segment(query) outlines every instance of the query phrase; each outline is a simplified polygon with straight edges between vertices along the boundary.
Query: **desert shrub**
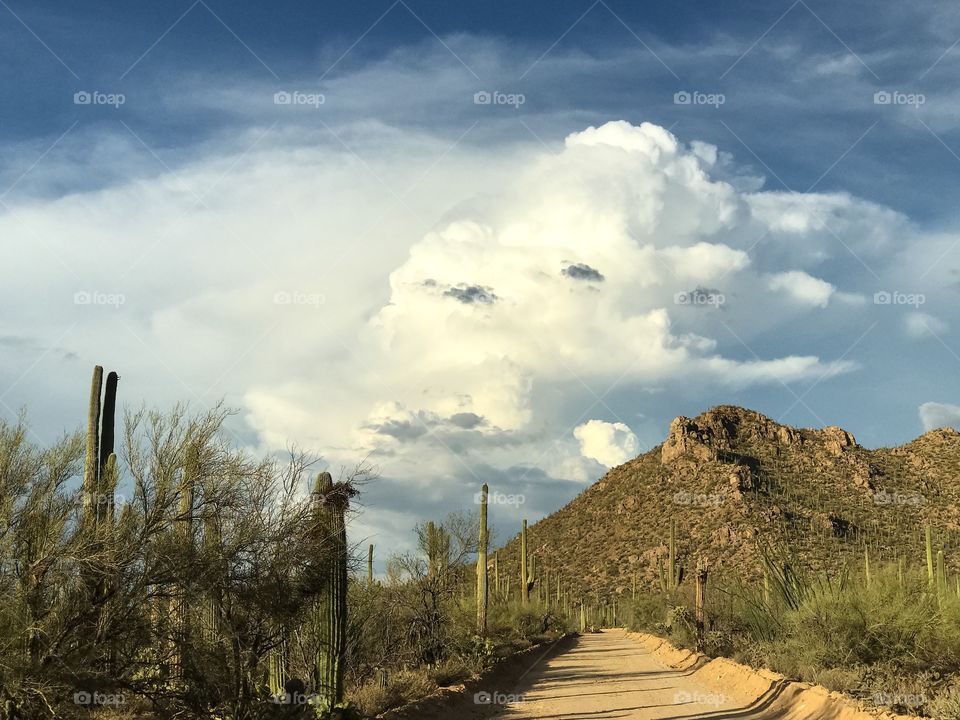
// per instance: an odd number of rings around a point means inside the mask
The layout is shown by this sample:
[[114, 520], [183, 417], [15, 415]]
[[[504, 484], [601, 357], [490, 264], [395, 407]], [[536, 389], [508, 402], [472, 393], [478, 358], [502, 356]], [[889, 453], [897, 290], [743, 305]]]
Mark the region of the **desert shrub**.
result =
[[630, 630], [645, 632], [655, 632], [662, 630], [667, 615], [668, 607], [665, 599], [662, 595], [651, 593], [641, 593], [633, 602], [631, 607], [627, 625]]
[[942, 687], [939, 692], [935, 695], [925, 708], [928, 714], [935, 720], [960, 720], [960, 680], [955, 679], [954, 681]]
[[[957, 647], [951, 648], [943, 636], [943, 616], [940, 612], [936, 595], [920, 584], [900, 584], [888, 574], [881, 574], [868, 586], [864, 583], [852, 583], [846, 586], [832, 586], [815, 589], [796, 609], [786, 614], [787, 643], [796, 655], [812, 665], [823, 667], [845, 667], [859, 664], [870, 665], [887, 661], [909, 670], [919, 670], [930, 667], [932, 663], [949, 665], [958, 661]], [[948, 657], [933, 654], [947, 650]]]

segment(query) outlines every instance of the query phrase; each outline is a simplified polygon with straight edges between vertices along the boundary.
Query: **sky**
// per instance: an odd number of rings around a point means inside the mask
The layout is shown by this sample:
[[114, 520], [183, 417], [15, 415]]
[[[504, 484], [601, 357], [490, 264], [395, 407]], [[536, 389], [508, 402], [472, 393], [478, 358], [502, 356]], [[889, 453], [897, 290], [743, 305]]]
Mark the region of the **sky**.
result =
[[899, 445], [934, 427], [960, 424], [960, 220], [953, 192], [960, 173], [960, 16], [948, 2], [632, 2], [618, 1], [271, 3], [208, 0], [156, 3], [104, 0], [95, 9], [60, 2], [0, 0], [0, 416], [9, 421], [26, 407], [34, 439], [42, 444], [83, 423], [90, 370], [96, 363], [119, 372], [121, 405], [168, 408], [180, 401], [199, 411], [222, 401], [236, 410], [229, 427], [237, 442], [258, 453], [279, 453], [292, 444], [316, 451], [335, 470], [368, 459], [381, 474], [365, 491], [351, 537], [391, 550], [410, 546], [414, 524], [472, 504], [482, 482], [490, 483], [501, 538], [559, 508], [609, 469], [662, 442], [672, 419], [730, 402], [798, 427], [841, 425], [867, 447]]

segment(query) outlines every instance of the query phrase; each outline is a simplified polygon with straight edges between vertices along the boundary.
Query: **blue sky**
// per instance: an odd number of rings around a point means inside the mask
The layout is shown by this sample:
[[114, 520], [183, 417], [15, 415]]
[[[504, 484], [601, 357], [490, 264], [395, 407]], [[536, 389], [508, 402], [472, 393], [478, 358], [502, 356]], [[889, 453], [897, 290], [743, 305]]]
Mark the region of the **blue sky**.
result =
[[[118, 368], [128, 403], [208, 405], [220, 398], [239, 410], [232, 428], [251, 448], [275, 452], [290, 440], [318, 449], [336, 466], [370, 454], [385, 478], [369, 491], [359, 531], [398, 544], [416, 519], [460, 505], [482, 480], [527, 496], [526, 508], [505, 508], [505, 522], [553, 511], [610, 466], [661, 441], [671, 419], [729, 401], [799, 426], [843, 425], [868, 446], [900, 444], [933, 426], [960, 421], [957, 211], [952, 191], [960, 174], [960, 95], [952, 82], [960, 65], [960, 17], [947, 2], [752, 3], [488, 2], [249, 3], [241, 2], [98, 3], [96, 12], [60, 3], [0, 1], [0, 297], [8, 309], [0, 323], [0, 413], [9, 417], [25, 405], [40, 440], [77, 425], [91, 365]], [[675, 298], [698, 288], [714, 301], [700, 307]], [[485, 91], [503, 102], [476, 103]]]

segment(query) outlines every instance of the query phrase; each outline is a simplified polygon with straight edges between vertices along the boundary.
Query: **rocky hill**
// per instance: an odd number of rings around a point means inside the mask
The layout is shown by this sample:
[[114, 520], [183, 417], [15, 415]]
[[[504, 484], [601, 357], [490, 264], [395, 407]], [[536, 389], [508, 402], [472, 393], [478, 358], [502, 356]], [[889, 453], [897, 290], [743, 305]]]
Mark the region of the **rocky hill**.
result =
[[[677, 524], [677, 549], [681, 567], [692, 568], [700, 555], [708, 558], [714, 578], [755, 580], [761, 572], [760, 550], [768, 547], [813, 572], [838, 571], [843, 565], [862, 564], [866, 546], [874, 563], [903, 558], [910, 567], [924, 565], [923, 526], [927, 521], [933, 526], [936, 546], [944, 549], [951, 578], [960, 567], [960, 433], [952, 429], [936, 429], [901, 447], [869, 450], [860, 446], [850, 432], [834, 426], [818, 429], [799, 429], [780, 424], [759, 413], [733, 406], [719, 406], [692, 419], [678, 416], [672, 423], [665, 443], [612, 470], [567, 505], [529, 528], [529, 547], [539, 571], [561, 572], [570, 590], [602, 594], [629, 592], [635, 575], [642, 587], [659, 585], [658, 559], [665, 560], [671, 518]], [[501, 573], [518, 576], [518, 540], [515, 536], [500, 552]]]

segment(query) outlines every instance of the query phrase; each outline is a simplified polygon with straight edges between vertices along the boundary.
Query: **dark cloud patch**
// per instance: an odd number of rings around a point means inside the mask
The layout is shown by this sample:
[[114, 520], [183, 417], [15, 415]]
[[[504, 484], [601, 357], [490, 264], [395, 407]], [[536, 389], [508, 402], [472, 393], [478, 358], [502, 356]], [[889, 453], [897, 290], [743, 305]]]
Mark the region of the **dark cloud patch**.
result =
[[0, 335], [0, 347], [8, 349], [12, 351], [22, 351], [34, 353], [39, 353], [52, 352], [56, 354], [64, 360], [74, 360], [78, 358], [78, 354], [66, 348], [56, 346], [52, 347], [44, 345], [33, 338], [24, 336], [8, 335]]
[[473, 429], [481, 425], [485, 424], [485, 419], [481, 416], [475, 413], [469, 412], [462, 412], [450, 416], [449, 421], [454, 426], [464, 429]]
[[425, 287], [432, 288], [437, 286], [437, 282], [432, 278], [424, 279], [421, 284]]
[[404, 442], [412, 441], [418, 439], [429, 431], [424, 423], [416, 423], [406, 420], [395, 420], [391, 419], [378, 424], [365, 426], [379, 434], [388, 436]]
[[562, 274], [572, 279], [577, 280], [600, 282], [605, 280], [604, 275], [598, 270], [588, 265], [581, 263], [575, 263], [563, 269]]
[[453, 298], [465, 304], [492, 304], [499, 298], [492, 292], [492, 288], [485, 287], [477, 285], [461, 285], [449, 288], [444, 292], [444, 296]]

